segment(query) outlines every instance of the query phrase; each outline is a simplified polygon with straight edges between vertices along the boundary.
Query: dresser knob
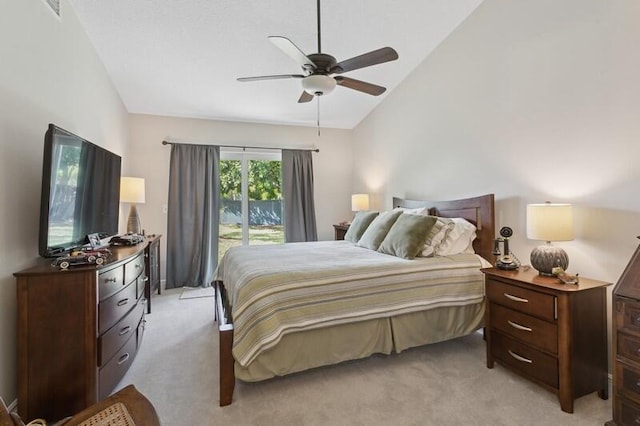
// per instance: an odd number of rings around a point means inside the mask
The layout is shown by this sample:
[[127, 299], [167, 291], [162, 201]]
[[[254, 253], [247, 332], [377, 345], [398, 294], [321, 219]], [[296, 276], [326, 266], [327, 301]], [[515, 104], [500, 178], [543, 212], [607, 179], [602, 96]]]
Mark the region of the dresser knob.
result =
[[636, 387], [640, 388], [640, 378], [636, 383]]
[[640, 424], [640, 416], [637, 416], [634, 421], [634, 423], [639, 424]]
[[113, 278], [108, 278], [104, 281], [107, 282], [115, 282], [113, 283], [117, 282], [117, 280], [114, 276]]

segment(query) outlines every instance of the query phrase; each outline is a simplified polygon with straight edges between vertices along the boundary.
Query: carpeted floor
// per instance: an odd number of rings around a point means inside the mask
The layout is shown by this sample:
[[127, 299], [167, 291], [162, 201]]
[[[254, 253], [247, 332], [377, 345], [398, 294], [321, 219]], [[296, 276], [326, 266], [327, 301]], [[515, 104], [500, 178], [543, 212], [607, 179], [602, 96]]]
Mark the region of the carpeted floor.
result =
[[207, 425], [541, 425], [602, 425], [611, 418], [611, 400], [603, 401], [594, 393], [576, 400], [574, 415], [561, 412], [556, 395], [497, 366], [490, 371], [485, 365], [485, 344], [479, 333], [456, 340], [409, 350], [397, 355], [388, 356], [380, 355], [258, 383], [237, 383], [233, 405], [221, 408], [218, 404], [218, 337], [213, 321], [213, 299], [208, 297], [180, 299], [182, 289], [175, 289], [154, 296], [152, 313], [147, 316], [147, 325], [143, 343], [138, 356], [118, 388], [133, 383], [154, 403], [164, 426]]

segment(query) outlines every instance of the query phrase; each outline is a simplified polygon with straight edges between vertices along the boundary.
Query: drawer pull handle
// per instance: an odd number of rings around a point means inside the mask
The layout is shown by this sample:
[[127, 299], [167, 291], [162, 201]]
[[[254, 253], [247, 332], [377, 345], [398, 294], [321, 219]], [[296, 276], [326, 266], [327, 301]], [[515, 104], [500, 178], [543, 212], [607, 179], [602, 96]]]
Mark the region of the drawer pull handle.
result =
[[636, 383], [636, 386], [640, 388], [640, 381], [639, 379]]
[[105, 279], [105, 282], [115, 282], [113, 283], [117, 282], [117, 278], [113, 277], [114, 278], [109, 278]]
[[527, 327], [511, 321], [509, 320], [506, 321], [514, 328], [524, 331], [531, 332], [532, 330], [531, 328]]
[[130, 356], [129, 353], [125, 353], [125, 354], [121, 356], [118, 360], [118, 365], [120, 365], [128, 360]]
[[508, 353], [515, 359], [522, 362], [529, 363], [533, 363], [533, 361], [524, 357], [521, 356], [515, 353], [510, 350], [508, 350]]
[[640, 424], [640, 416], [637, 416], [634, 421], [634, 423], [639, 424]]
[[528, 303], [529, 301], [526, 299], [515, 296], [512, 295], [507, 293], [503, 293], [505, 297], [506, 297], [511, 300], [518, 302]]
[[636, 316], [633, 322], [637, 324], [640, 324], [640, 315]]
[[149, 277], [147, 276], [145, 277], [144, 277], [143, 281], [145, 282], [149, 281]]
[[141, 268], [141, 265], [140, 264], [135, 264], [135, 268], [139, 268], [137, 269]]
[[127, 334], [131, 329], [131, 326], [125, 326], [127, 327], [123, 327], [119, 333], [120, 336]]
[[123, 306], [127, 304], [129, 299], [128, 298], [124, 298], [126, 299], [123, 299], [117, 302], [117, 306]]

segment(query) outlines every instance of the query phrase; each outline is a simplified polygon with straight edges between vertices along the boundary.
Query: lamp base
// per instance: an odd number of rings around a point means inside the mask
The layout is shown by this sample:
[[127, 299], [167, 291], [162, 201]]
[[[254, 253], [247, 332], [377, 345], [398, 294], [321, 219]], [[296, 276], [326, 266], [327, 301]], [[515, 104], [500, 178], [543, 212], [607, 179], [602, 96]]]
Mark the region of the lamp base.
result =
[[136, 206], [135, 204], [131, 204], [127, 224], [127, 234], [140, 234], [141, 230], [141, 225]]
[[553, 268], [560, 267], [566, 271], [569, 263], [568, 257], [565, 251], [561, 248], [553, 246], [549, 243], [536, 248], [532, 251], [530, 257], [531, 265], [538, 271], [540, 275], [547, 276], [555, 276], [552, 272]]

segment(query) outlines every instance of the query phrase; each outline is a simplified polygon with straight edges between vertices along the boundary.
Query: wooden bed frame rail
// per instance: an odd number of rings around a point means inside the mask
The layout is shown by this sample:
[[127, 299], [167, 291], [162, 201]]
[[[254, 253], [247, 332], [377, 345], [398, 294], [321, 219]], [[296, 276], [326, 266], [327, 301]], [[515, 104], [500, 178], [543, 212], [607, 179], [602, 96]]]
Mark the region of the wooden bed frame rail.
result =
[[214, 281], [215, 295], [214, 320], [218, 323], [219, 337], [219, 356], [220, 406], [231, 405], [235, 384], [234, 360], [232, 353], [234, 326], [233, 326], [230, 307], [226, 291], [221, 281]]
[[[473, 244], [476, 253], [493, 263], [493, 244], [495, 236], [494, 194], [489, 194], [482, 196], [461, 200], [445, 201], [422, 201], [393, 198], [393, 208], [402, 207], [409, 208], [428, 207], [430, 214], [442, 217], [461, 217], [475, 225], [477, 229], [477, 237]], [[222, 281], [214, 281], [215, 295], [214, 320], [218, 323], [219, 337], [219, 364], [220, 386], [220, 406], [231, 405], [235, 384], [234, 359], [232, 353], [234, 328], [229, 301], [226, 290]]]

